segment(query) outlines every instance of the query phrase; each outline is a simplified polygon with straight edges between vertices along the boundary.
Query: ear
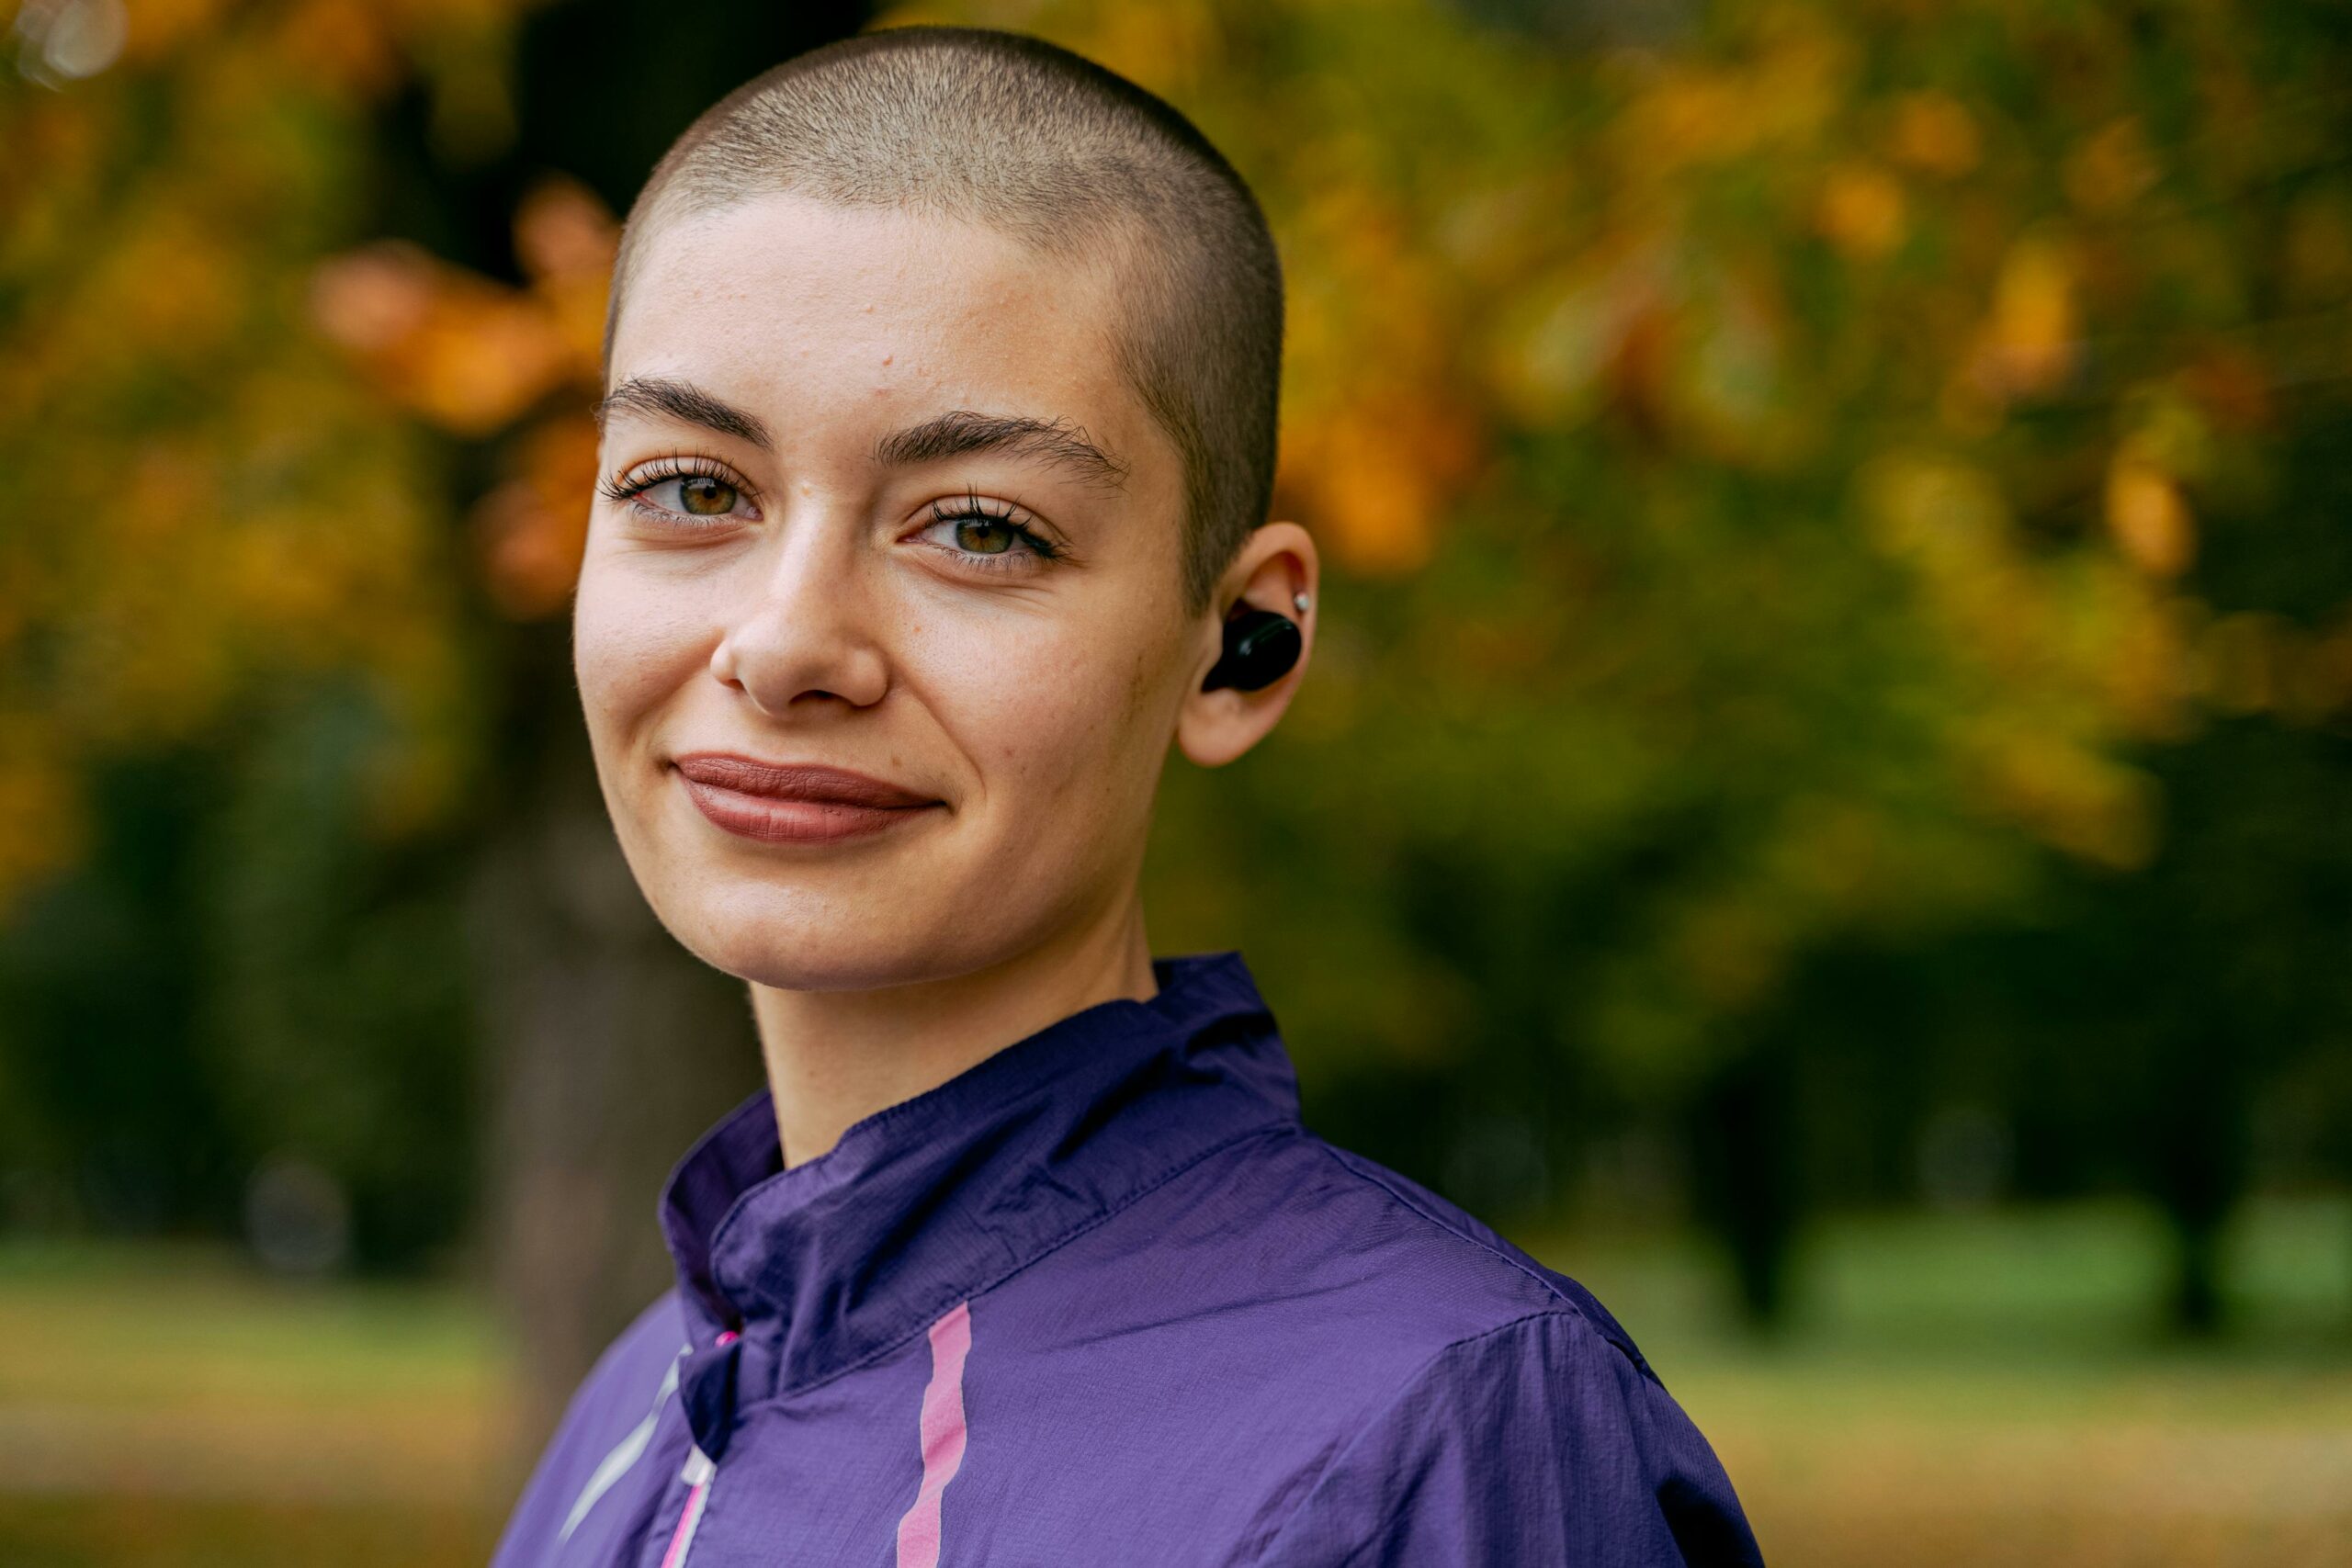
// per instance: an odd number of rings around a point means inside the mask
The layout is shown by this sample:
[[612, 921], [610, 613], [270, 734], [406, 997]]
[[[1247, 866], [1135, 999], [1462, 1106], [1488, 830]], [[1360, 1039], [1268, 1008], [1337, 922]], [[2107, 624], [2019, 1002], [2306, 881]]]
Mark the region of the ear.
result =
[[[1319, 564], [1312, 536], [1295, 522], [1273, 522], [1258, 527], [1227, 570], [1196, 630], [1196, 655], [1178, 717], [1176, 740], [1188, 759], [1204, 767], [1222, 766], [1245, 753], [1272, 728], [1289, 705], [1312, 656]], [[1203, 691], [1200, 684], [1223, 653], [1223, 625], [1229, 616], [1250, 608], [1272, 610], [1298, 623], [1302, 644], [1298, 659], [1282, 677], [1253, 692], [1227, 687]], [[1302, 614], [1294, 600], [1302, 592], [1310, 597], [1310, 608]]]

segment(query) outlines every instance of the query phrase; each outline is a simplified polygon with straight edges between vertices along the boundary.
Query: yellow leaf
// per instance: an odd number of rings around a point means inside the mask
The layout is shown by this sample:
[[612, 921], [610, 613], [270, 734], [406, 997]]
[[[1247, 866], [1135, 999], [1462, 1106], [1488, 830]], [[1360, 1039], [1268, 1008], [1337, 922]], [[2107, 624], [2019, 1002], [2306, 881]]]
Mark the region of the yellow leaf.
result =
[[2072, 372], [2080, 352], [2080, 324], [2075, 298], [2079, 264], [2071, 247], [2051, 235], [2030, 234], [2012, 243], [1999, 272], [1990, 314], [1981, 333], [1973, 369], [1990, 390], [2009, 395], [2042, 392], [2054, 389]]
[[1832, 170], [1820, 193], [1815, 209], [1815, 223], [1822, 232], [1849, 255], [1866, 260], [1881, 258], [1900, 244], [1908, 230], [1902, 186], [1885, 171], [1869, 164], [1854, 163]]
[[2187, 504], [2172, 475], [2126, 447], [2110, 462], [2105, 488], [2105, 514], [2109, 528], [2126, 558], [2146, 574], [2168, 578], [2179, 575], [2193, 561], [2195, 544], [2194, 528]]
[[1963, 174], [1975, 167], [1981, 156], [1981, 137], [1975, 120], [1958, 100], [1941, 92], [1923, 91], [1905, 95], [1894, 104], [1889, 150], [1896, 160], [1923, 171], [1947, 176]]

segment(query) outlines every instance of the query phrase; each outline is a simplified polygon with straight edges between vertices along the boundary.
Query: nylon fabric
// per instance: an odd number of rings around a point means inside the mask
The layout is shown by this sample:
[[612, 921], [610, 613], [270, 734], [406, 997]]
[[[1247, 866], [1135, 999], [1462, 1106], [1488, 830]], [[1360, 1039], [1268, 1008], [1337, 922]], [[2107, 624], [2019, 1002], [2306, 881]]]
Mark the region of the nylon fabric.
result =
[[[697, 1140], [673, 1169], [656, 1210], [676, 1279], [607, 1348], [575, 1394], [507, 1521], [492, 1568], [657, 1568], [681, 1540], [681, 1568], [842, 1562], [899, 1568], [1191, 1568], [1760, 1565], [1761, 1557], [1729, 1479], [1623, 1328], [1594, 1297], [1437, 1194], [1309, 1131], [1277, 1024], [1238, 952], [1155, 959], [1156, 997], [1098, 1003], [998, 1052], [944, 1084], [857, 1122], [824, 1156], [784, 1169], [769, 1094], [753, 1094]], [[684, 1469], [696, 1446], [713, 1463], [699, 1487]]]

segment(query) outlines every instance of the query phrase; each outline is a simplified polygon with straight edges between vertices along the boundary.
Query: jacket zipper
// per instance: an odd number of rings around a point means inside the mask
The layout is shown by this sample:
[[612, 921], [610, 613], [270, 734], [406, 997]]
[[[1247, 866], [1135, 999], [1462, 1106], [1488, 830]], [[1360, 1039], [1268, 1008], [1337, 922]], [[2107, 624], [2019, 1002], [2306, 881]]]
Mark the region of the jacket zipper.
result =
[[676, 1527], [662, 1562], [661, 1568], [684, 1568], [707, 1501], [708, 1489], [715, 1472], [715, 1462], [695, 1444], [690, 1443], [690, 1450], [680, 1476], [690, 1487]]
[[[708, 1490], [715, 1472], [715, 1461], [690, 1435], [689, 1452], [679, 1477], [690, 1487], [676, 1527], [659, 1568], [684, 1568], [707, 1500]], [[740, 1329], [728, 1327], [715, 1337], [714, 1347], [724, 1348], [741, 1338]]]

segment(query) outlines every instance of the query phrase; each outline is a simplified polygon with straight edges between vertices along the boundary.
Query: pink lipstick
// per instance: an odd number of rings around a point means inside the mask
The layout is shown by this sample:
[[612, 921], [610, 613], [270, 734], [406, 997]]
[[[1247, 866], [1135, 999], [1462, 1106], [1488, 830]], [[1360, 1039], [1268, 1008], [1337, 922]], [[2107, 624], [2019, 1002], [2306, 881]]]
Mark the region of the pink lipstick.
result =
[[697, 808], [718, 827], [740, 836], [772, 842], [831, 842], [879, 833], [920, 818], [944, 803], [880, 779], [817, 763], [767, 761], [733, 753], [698, 752], [672, 759]]

